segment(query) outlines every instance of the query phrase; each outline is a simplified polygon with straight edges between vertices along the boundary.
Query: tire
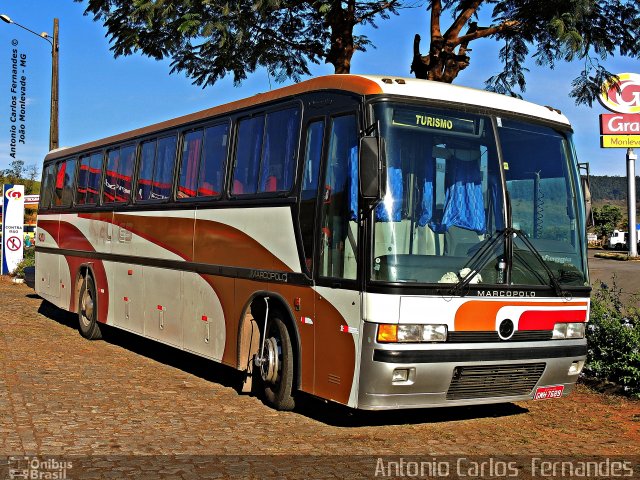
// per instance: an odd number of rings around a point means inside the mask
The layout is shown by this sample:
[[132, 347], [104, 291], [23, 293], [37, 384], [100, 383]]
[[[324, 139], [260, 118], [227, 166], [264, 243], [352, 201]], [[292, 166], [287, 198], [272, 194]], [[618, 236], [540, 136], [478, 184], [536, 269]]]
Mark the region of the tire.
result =
[[264, 389], [264, 394], [266, 402], [275, 409], [283, 411], [293, 410], [295, 403], [293, 396], [293, 348], [287, 327], [281, 319], [279, 314], [275, 313], [269, 320], [266, 331], [265, 346], [265, 351], [274, 355], [274, 361], [267, 362], [259, 369]]
[[78, 301], [78, 321], [79, 331], [82, 336], [90, 340], [102, 339], [102, 334], [100, 326], [97, 320], [97, 300], [95, 284], [93, 278], [88, 274], [83, 281]]

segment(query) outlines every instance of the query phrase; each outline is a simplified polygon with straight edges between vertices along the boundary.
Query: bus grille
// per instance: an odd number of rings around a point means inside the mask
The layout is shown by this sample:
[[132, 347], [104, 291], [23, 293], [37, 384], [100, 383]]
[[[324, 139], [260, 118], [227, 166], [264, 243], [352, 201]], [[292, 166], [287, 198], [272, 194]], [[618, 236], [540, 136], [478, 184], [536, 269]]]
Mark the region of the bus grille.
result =
[[[502, 341], [496, 331], [464, 331], [460, 332], [452, 331], [448, 333], [447, 341], [453, 343], [490, 343]], [[508, 341], [512, 342], [515, 341], [547, 341], [552, 339], [552, 331], [542, 330], [540, 331], [516, 331]]]
[[453, 377], [446, 398], [452, 400], [513, 396], [529, 394], [537, 383], [545, 368], [545, 363], [535, 363], [531, 364], [455, 367]]

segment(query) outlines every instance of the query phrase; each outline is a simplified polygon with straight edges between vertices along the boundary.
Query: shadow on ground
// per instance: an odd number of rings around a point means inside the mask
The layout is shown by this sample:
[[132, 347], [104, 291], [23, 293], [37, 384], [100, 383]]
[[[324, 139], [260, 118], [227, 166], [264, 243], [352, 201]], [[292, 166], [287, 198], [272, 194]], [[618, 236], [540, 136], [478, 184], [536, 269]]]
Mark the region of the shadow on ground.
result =
[[[305, 394], [300, 394], [297, 399], [297, 405], [294, 412], [319, 422], [338, 427], [357, 427], [451, 422], [480, 418], [492, 418], [505, 417], [527, 413], [528, 410], [512, 403], [424, 409], [409, 409], [371, 412], [352, 409]], [[241, 381], [240, 373], [229, 367], [161, 343], [116, 328], [102, 326], [103, 340], [107, 342], [171, 367], [176, 368], [210, 382], [234, 389], [239, 392]], [[77, 332], [77, 315], [60, 309], [47, 301], [42, 301], [38, 313]]]

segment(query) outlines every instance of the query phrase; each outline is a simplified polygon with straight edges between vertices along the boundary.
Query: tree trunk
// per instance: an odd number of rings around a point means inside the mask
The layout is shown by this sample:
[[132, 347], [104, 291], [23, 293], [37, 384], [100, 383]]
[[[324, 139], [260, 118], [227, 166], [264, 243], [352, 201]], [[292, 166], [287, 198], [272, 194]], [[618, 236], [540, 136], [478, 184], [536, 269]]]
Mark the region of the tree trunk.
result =
[[351, 59], [355, 50], [353, 31], [355, 23], [350, 7], [346, 10], [342, 8], [341, 3], [337, 1], [327, 17], [327, 23], [331, 30], [331, 34], [330, 38], [331, 44], [330, 49], [326, 57], [326, 63], [333, 64], [336, 74], [346, 74], [350, 73]]
[[420, 37], [417, 33], [414, 39], [414, 57], [411, 66], [411, 72], [415, 74], [416, 78], [451, 83], [458, 75], [463, 70], [469, 65], [469, 58], [466, 54], [466, 45], [461, 45], [458, 53], [455, 52], [455, 46], [447, 43], [442, 36], [436, 36], [431, 39], [429, 54], [424, 56], [420, 52]]

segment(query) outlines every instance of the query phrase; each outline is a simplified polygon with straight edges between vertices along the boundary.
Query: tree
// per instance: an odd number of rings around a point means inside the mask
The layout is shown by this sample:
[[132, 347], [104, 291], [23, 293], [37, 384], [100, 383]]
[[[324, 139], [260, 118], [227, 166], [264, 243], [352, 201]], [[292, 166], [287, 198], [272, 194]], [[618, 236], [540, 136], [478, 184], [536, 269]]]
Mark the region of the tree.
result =
[[39, 185], [36, 180], [39, 175], [39, 167], [35, 164], [29, 164], [24, 168], [25, 174], [25, 181], [24, 179], [25, 187], [25, 194], [29, 195], [39, 193]]
[[5, 178], [5, 182], [10, 184], [19, 183], [22, 178], [23, 173], [24, 169], [24, 161], [17, 159], [11, 162], [9, 168], [4, 171], [3, 175]]
[[[351, 0], [241, 0], [234, 2], [215, 0], [88, 0], [85, 12], [104, 24], [115, 56], [128, 55], [138, 52], [156, 59], [171, 58], [171, 72], [183, 72], [201, 86], [210, 85], [231, 73], [237, 85], [259, 67], [265, 67], [278, 82], [290, 78], [295, 81], [310, 73], [309, 64], [323, 62], [333, 64], [336, 73], [349, 73], [353, 54], [372, 45], [367, 37], [353, 33], [358, 26], [373, 25], [404, 8], [414, 8], [422, 2], [394, 0], [363, 1]], [[572, 84], [571, 96], [579, 103], [592, 104], [604, 81], [614, 77], [599, 63], [614, 53], [635, 58], [640, 57], [640, 7], [637, 0], [430, 0], [427, 8], [430, 13], [430, 43], [428, 55], [420, 54], [420, 35], [415, 36], [412, 69], [417, 77], [451, 83], [470, 63], [470, 43], [485, 37], [505, 43], [498, 54], [505, 65], [503, 70], [486, 81], [487, 88], [496, 92], [518, 96], [516, 89], [525, 92], [525, 62], [531, 52], [534, 62], [553, 69], [557, 61], [583, 60], [584, 68]], [[485, 27], [477, 24], [482, 7], [492, 7], [491, 24]], [[443, 33], [442, 18], [447, 12], [453, 16], [451, 24]]]
[[[429, 79], [451, 83], [470, 63], [470, 43], [478, 39], [489, 38], [503, 42], [499, 55], [504, 65], [503, 70], [486, 81], [487, 89], [500, 93], [518, 96], [514, 88], [524, 92], [526, 87], [524, 64], [533, 48], [532, 58], [537, 64], [553, 69], [557, 61], [583, 60], [584, 64], [582, 71], [572, 83], [571, 97], [579, 104], [584, 103], [590, 106], [597, 97], [604, 81], [616, 78], [599, 62], [616, 53], [634, 58], [640, 57], [640, 6], [637, 0], [505, 0], [430, 0], [428, 8], [430, 12], [430, 45], [428, 55], [420, 54], [420, 35], [416, 35], [414, 41], [414, 58], [411, 67], [417, 78]], [[477, 21], [481, 6], [493, 6], [490, 26], [479, 27]], [[442, 18], [446, 10], [452, 14], [453, 22], [443, 33]]]
[[209, 85], [231, 73], [237, 85], [260, 66], [264, 67], [279, 81], [289, 78], [298, 81], [302, 75], [310, 75], [309, 64], [324, 61], [333, 65], [336, 73], [349, 73], [351, 58], [356, 50], [364, 51], [371, 42], [364, 36], [354, 35], [354, 28], [359, 25], [375, 25], [376, 20], [396, 13], [402, 2], [398, 0], [383, 1], [289, 0], [242, 0], [235, 2], [212, 0], [89, 0], [84, 14], [93, 14], [94, 20], [104, 22], [115, 57], [139, 52], [155, 59], [172, 58], [171, 72], [184, 72], [199, 85]]
[[601, 207], [593, 209], [593, 213], [595, 225], [595, 232], [600, 236], [609, 236], [622, 220], [623, 215], [621, 210], [619, 207], [612, 205], [606, 204]]

